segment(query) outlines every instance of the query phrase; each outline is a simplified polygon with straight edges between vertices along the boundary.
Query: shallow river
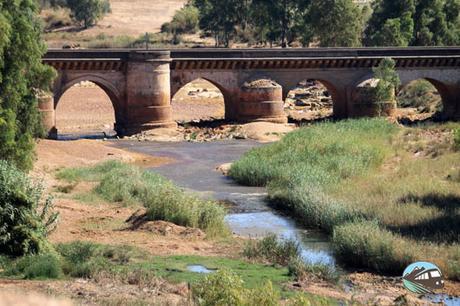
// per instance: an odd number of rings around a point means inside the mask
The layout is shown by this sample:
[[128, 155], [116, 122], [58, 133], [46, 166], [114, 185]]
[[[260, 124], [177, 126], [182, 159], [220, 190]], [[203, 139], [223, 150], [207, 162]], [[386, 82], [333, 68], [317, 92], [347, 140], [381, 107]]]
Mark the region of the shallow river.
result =
[[230, 211], [226, 218], [226, 222], [234, 233], [242, 236], [255, 237], [261, 237], [273, 232], [283, 238], [294, 239], [299, 243], [304, 259], [314, 263], [324, 263], [335, 267], [335, 262], [327, 236], [316, 230], [307, 230], [299, 228], [293, 220], [270, 208], [265, 201], [267, 191], [263, 188], [239, 186], [216, 170], [219, 165], [237, 160], [249, 149], [262, 145], [255, 142], [246, 140], [235, 140], [205, 143], [193, 143], [189, 142], [171, 143], [143, 142], [132, 141], [126, 142], [117, 142], [117, 146], [149, 155], [169, 157], [176, 159], [175, 163], [153, 168], [153, 170], [167, 177], [180, 186], [198, 193], [202, 196], [230, 203]]
[[[240, 186], [227, 177], [223, 176], [216, 168], [220, 165], [238, 160], [246, 151], [262, 145], [256, 142], [247, 140], [235, 140], [204, 143], [193, 143], [189, 142], [169, 143], [129, 141], [115, 142], [117, 147], [128, 149], [132, 151], [154, 156], [172, 157], [176, 162], [151, 169], [176, 182], [179, 186], [199, 194], [203, 197], [231, 203], [229, 213], [226, 217], [226, 222], [235, 234], [248, 237], [261, 237], [274, 232], [281, 238], [295, 239], [299, 244], [304, 260], [314, 263], [323, 263], [338, 268], [327, 236], [316, 230], [303, 229], [297, 225], [293, 219], [270, 208], [265, 201], [267, 195], [265, 188]], [[460, 305], [460, 298], [450, 298], [441, 294], [424, 297], [429, 301], [436, 302], [444, 302], [447, 306]], [[201, 266], [192, 266], [193, 270], [202, 273], [212, 272]]]

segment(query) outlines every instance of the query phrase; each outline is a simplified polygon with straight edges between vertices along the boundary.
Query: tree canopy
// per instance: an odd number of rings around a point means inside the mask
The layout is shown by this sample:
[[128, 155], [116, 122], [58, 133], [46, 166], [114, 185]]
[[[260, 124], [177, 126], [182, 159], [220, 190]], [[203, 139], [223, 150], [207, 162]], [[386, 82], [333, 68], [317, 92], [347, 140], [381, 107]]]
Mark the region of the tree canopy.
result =
[[[364, 45], [369, 46], [406, 46], [455, 45], [460, 44], [460, 0], [374, 0], [371, 5], [359, 5], [350, 0], [282, 0], [278, 1], [262, 0], [194, 0], [189, 3], [199, 9], [200, 28], [216, 37], [217, 45], [228, 46], [233, 39], [247, 40], [248, 35], [252, 36], [251, 41], [258, 43], [274, 43], [282, 47], [287, 47], [295, 41], [301, 41], [306, 47], [310, 44], [331, 47], [341, 46], [348, 47]], [[238, 36], [242, 29], [244, 33], [243, 37]]]
[[39, 135], [41, 128], [41, 123], [37, 105], [37, 94], [42, 90], [47, 90], [54, 75], [53, 69], [42, 64], [42, 56], [46, 50], [45, 46], [42, 42], [40, 36], [41, 30], [40, 23], [37, 17], [37, 8], [35, 0], [0, 0], [0, 59], [0, 159], [11, 161], [22, 169], [30, 169], [33, 161], [34, 136]]

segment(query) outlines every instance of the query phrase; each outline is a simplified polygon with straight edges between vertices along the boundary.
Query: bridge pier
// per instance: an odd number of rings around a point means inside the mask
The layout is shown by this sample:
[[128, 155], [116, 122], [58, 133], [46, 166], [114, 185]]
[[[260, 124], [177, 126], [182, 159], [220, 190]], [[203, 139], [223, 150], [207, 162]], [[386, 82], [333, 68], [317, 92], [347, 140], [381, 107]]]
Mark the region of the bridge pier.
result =
[[55, 111], [54, 100], [53, 96], [44, 94], [38, 97], [38, 105], [39, 111], [41, 115], [42, 121], [42, 126], [48, 138], [54, 139], [57, 138], [57, 133], [55, 117]]
[[118, 124], [119, 132], [123, 135], [130, 135], [155, 128], [164, 127], [174, 127], [178, 125], [172, 119], [170, 79], [170, 64], [171, 60], [169, 51], [132, 51], [130, 54], [126, 74], [126, 100], [124, 104], [125, 111], [124, 122]]
[[264, 121], [278, 123], [287, 123], [288, 119], [286, 114], [284, 111], [284, 105], [282, 92], [283, 90], [281, 86], [277, 84], [268, 84], [262, 85], [244, 84], [240, 91], [238, 107], [237, 121], [244, 122]]

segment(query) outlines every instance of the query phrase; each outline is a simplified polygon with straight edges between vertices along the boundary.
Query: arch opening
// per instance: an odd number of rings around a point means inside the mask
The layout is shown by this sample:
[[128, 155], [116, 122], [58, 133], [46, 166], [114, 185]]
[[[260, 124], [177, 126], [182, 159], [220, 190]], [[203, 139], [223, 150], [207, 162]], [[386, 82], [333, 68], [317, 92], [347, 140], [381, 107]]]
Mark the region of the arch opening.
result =
[[225, 119], [225, 102], [224, 93], [213, 83], [203, 78], [198, 78], [181, 87], [173, 96], [171, 102], [173, 113], [173, 120], [180, 123], [198, 122], [205, 121], [219, 121]]
[[56, 102], [56, 126], [58, 133], [58, 137], [68, 137], [68, 136], [80, 138], [87, 137], [104, 137], [116, 135], [115, 128], [116, 116], [115, 103], [103, 87], [91, 81], [80, 81], [73, 84], [69, 84], [63, 93]]
[[284, 109], [288, 116], [289, 120], [296, 121], [311, 121], [322, 120], [330, 118], [334, 115], [333, 109], [337, 94], [333, 86], [326, 81], [314, 79], [305, 79], [298, 83], [296, 87], [290, 90], [287, 94], [285, 101]]
[[396, 115], [398, 119], [407, 119], [411, 121], [421, 121], [436, 117], [443, 112], [442, 84], [434, 80], [428, 79], [417, 79], [402, 85], [398, 91], [396, 98]]

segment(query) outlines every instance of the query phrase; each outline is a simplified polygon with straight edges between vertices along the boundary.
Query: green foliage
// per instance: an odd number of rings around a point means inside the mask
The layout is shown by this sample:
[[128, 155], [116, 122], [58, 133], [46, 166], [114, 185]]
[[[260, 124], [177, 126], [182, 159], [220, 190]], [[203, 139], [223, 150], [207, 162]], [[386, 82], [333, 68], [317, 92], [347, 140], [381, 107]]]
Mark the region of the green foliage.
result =
[[373, 13], [369, 21], [365, 34], [366, 45], [371, 46], [408, 46], [412, 40], [414, 28], [415, 0], [376, 0], [372, 5]]
[[[372, 119], [320, 124], [290, 133], [277, 143], [252, 150], [232, 166], [231, 175], [240, 182], [268, 186], [270, 203], [276, 208], [287, 211], [305, 225], [320, 228], [334, 235], [333, 244], [338, 255], [347, 265], [363, 267], [387, 273], [401, 273], [402, 269], [410, 260], [426, 260], [434, 262], [443, 269], [450, 279], [458, 279], [458, 265], [454, 264], [458, 257], [458, 205], [460, 197], [454, 164], [458, 164], [459, 154], [452, 151], [450, 133], [456, 125], [426, 127], [415, 129], [402, 130], [381, 119]], [[302, 275], [303, 268], [291, 262], [291, 274]], [[437, 138], [435, 142], [428, 135], [444, 135], [444, 142]], [[433, 149], [437, 158], [422, 157]], [[414, 151], [424, 155], [414, 160]], [[441, 153], [440, 147], [445, 147]]]
[[396, 1], [392, 0], [379, 0], [373, 2], [373, 13], [366, 31], [365, 37], [366, 45], [371, 46], [402, 46], [415, 45], [427, 46], [458, 45], [460, 40], [460, 0], [400, 0]]
[[245, 289], [243, 280], [236, 274], [229, 270], [222, 269], [215, 273], [208, 276], [193, 287], [193, 295], [198, 305], [208, 306], [215, 305], [232, 305], [236, 306], [241, 305], [265, 305], [269, 306], [279, 305], [280, 297], [279, 293], [273, 287], [272, 283], [269, 281], [260, 287], [252, 289]]
[[224, 1], [218, 0], [194, 0], [193, 2], [194, 6], [198, 8], [200, 21], [199, 20], [200, 28], [205, 31], [212, 34], [216, 40], [216, 45], [218, 46], [222, 45], [226, 47], [229, 47], [236, 33], [236, 27], [239, 25], [244, 25], [247, 20], [246, 18], [248, 15], [249, 7], [246, 1], [238, 0], [228, 0]]
[[243, 305], [244, 299], [244, 293], [243, 280], [236, 274], [228, 270], [223, 269], [207, 277], [201, 282], [197, 284], [193, 287], [193, 295], [195, 296], [198, 305], [208, 306], [217, 305]]
[[66, 0], [66, 6], [71, 10], [72, 16], [75, 20], [83, 24], [84, 27], [87, 28], [94, 25], [101, 18], [106, 14], [110, 12], [110, 2], [107, 0]]
[[11, 275], [20, 276], [26, 279], [55, 279], [60, 278], [63, 274], [60, 259], [54, 254], [47, 254], [43, 255], [39, 255], [27, 256], [21, 258], [16, 261], [10, 266], [6, 272], [6, 275]]
[[57, 246], [57, 250], [63, 259], [63, 270], [65, 274], [73, 277], [86, 278], [93, 278], [103, 271], [109, 272], [115, 269], [119, 266], [125, 266], [135, 260], [145, 257], [146, 254], [130, 246], [110, 246], [97, 244], [89, 242], [83, 242], [77, 241], [67, 244], [60, 244]]
[[338, 226], [334, 229], [333, 240], [332, 238], [335, 253], [340, 260], [353, 267], [370, 268], [376, 271], [397, 274], [404, 270], [407, 266], [415, 260], [410, 248], [405, 247], [408, 246], [404, 241], [388, 231], [380, 229], [376, 222], [359, 222], [359, 221]]
[[189, 194], [175, 186], [172, 182], [153, 172], [141, 170], [140, 168], [115, 161], [109, 161], [90, 168], [83, 168], [65, 169], [57, 173], [57, 178], [72, 182], [77, 182], [83, 180], [99, 182], [94, 191], [104, 199], [110, 202], [118, 202], [126, 205], [143, 204], [147, 210], [147, 217], [151, 220], [164, 220], [180, 225], [194, 227], [205, 230], [209, 236], [217, 236], [226, 235], [227, 231], [224, 221], [225, 209], [215, 202], [202, 200], [197, 196]]
[[[50, 198], [43, 200], [43, 189], [40, 185], [35, 184], [22, 172], [7, 162], [0, 159], [0, 253], [13, 256], [19, 256], [31, 254], [40, 254], [52, 251], [52, 246], [48, 243], [47, 238], [48, 233], [55, 228], [58, 214], [52, 212], [52, 203]], [[39, 207], [44, 207], [40, 213]]]
[[297, 259], [290, 261], [288, 267], [289, 271], [289, 275], [293, 276], [299, 281], [310, 280], [313, 276], [326, 281], [331, 282], [337, 283], [340, 277], [338, 271], [333, 267], [329, 265], [325, 264], [313, 264]]
[[421, 112], [432, 112], [441, 110], [442, 106], [441, 98], [435, 87], [428, 81], [424, 80], [417, 80], [409, 84], [398, 93], [397, 100], [399, 107], [410, 107], [417, 108]]
[[458, 128], [453, 131], [454, 139], [454, 148], [458, 151], [460, 151], [460, 128]]
[[254, 186], [264, 186], [270, 183], [278, 183], [294, 187], [299, 183], [303, 181], [310, 183], [310, 188], [315, 188], [315, 186], [337, 182], [341, 179], [363, 174], [370, 168], [380, 165], [386, 154], [386, 143], [396, 130], [395, 126], [382, 119], [362, 119], [360, 120], [351, 120], [334, 123], [324, 123], [292, 132], [275, 144], [252, 150], [246, 154], [232, 166], [230, 174], [235, 180], [242, 184]]
[[250, 7], [251, 13], [251, 18], [257, 31], [262, 34], [261, 39], [265, 41], [273, 42], [278, 41], [281, 46], [285, 48], [288, 44], [296, 39], [301, 25], [302, 15], [305, 11], [306, 7], [306, 3], [301, 1], [295, 0], [272, 1], [268, 0], [253, 0]]
[[243, 252], [244, 256], [250, 259], [260, 259], [284, 266], [286, 266], [293, 260], [297, 259], [300, 255], [300, 251], [299, 246], [295, 241], [291, 240], [279, 240], [275, 234], [271, 234], [258, 241], [253, 241], [255, 240], [248, 241]]
[[362, 19], [363, 17], [362, 12], [356, 4], [351, 0], [319, 0], [312, 1], [305, 18], [305, 24], [302, 26], [308, 31], [303, 31], [304, 35], [303, 40], [304, 44], [310, 41], [313, 37], [320, 42], [320, 45], [324, 47], [356, 47], [361, 45], [362, 27], [363, 23]]
[[37, 16], [37, 7], [35, 1], [27, 0], [12, 1], [8, 0], [0, 0], [0, 7], [0, 133], [0, 153], [1, 159], [8, 160], [12, 162], [22, 169], [31, 169], [33, 161], [34, 137], [42, 132], [40, 116], [38, 110], [37, 94], [43, 90], [48, 90], [54, 75], [53, 69], [48, 66], [42, 64], [41, 59], [46, 50], [45, 46], [40, 38], [41, 29], [40, 22]]
[[169, 33], [173, 35], [173, 40], [176, 41], [178, 36], [182, 34], [191, 34], [196, 33], [199, 29], [199, 11], [194, 5], [187, 4], [181, 9], [176, 12], [171, 22], [166, 23], [162, 25], [161, 30], [163, 32]]
[[397, 73], [395, 69], [396, 64], [394, 60], [390, 58], [385, 58], [380, 62], [378, 67], [373, 68], [374, 78], [379, 80], [375, 88], [374, 98], [377, 103], [383, 102], [394, 101], [395, 95], [395, 91], [398, 87], [400, 83], [399, 75]]

